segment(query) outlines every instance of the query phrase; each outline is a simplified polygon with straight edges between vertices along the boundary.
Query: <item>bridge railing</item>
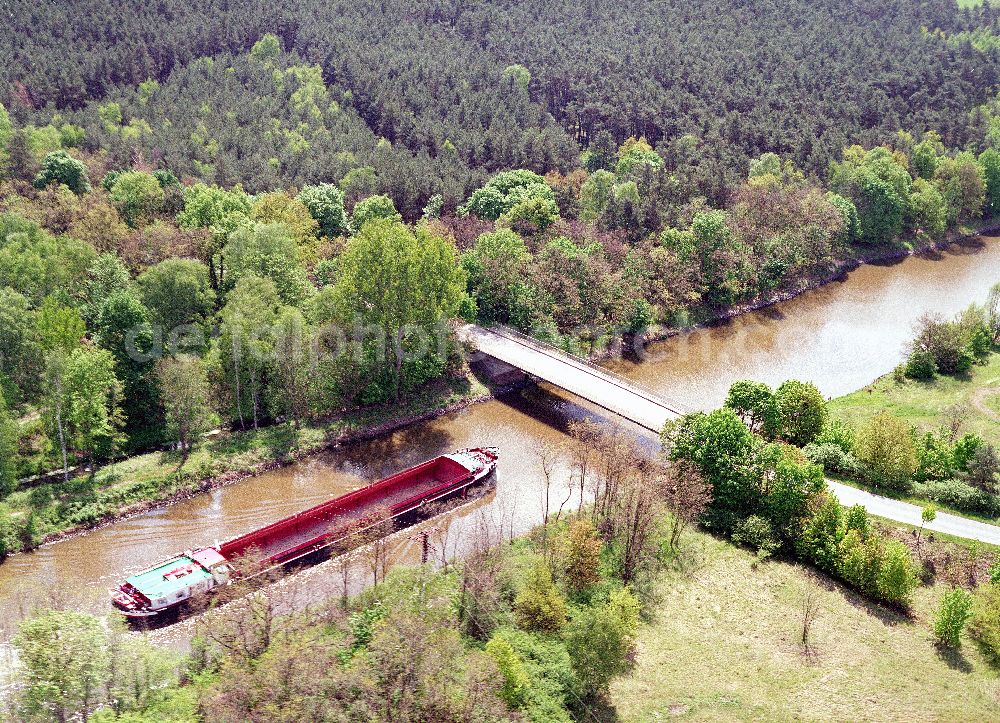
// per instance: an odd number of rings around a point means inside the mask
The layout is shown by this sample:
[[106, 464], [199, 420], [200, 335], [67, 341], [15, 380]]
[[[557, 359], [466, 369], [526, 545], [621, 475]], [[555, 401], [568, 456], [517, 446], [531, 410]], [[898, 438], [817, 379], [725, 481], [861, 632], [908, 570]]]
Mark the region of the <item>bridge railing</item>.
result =
[[650, 388], [623, 377], [597, 364], [545, 341], [536, 338], [505, 325], [495, 325], [485, 330], [520, 342], [539, 351], [546, 352], [551, 352], [579, 366], [586, 367], [589, 372], [605, 378], [610, 382], [661, 405], [668, 410], [682, 416], [687, 411], [684, 406], [667, 399], [660, 393]]

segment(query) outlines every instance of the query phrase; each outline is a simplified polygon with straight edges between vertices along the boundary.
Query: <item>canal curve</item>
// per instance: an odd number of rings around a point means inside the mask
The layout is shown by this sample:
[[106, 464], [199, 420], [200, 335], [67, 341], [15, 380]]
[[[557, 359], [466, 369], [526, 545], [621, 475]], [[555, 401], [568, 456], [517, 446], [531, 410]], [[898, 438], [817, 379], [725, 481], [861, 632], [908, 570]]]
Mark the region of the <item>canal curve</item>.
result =
[[[98, 611], [106, 608], [107, 590], [125, 576], [183, 549], [235, 536], [439, 454], [467, 446], [496, 445], [502, 448], [494, 492], [450, 517], [455, 528], [447, 541], [460, 554], [462, 532], [484, 523], [517, 534], [540, 522], [543, 476], [537, 453], [539, 445], [564, 439], [569, 421], [585, 416], [606, 417], [610, 414], [556, 389], [543, 386], [528, 389], [368, 441], [350, 445], [268, 473], [8, 559], [0, 568], [0, 635], [27, 605], [48, 601]], [[732, 381], [748, 378], [776, 384], [789, 377], [815, 382], [826, 396], [840, 395], [867, 384], [899, 363], [915, 322], [925, 311], [953, 314], [974, 301], [983, 302], [991, 285], [1000, 279], [1000, 238], [985, 238], [943, 251], [887, 264], [863, 265], [836, 281], [785, 302], [650, 346], [643, 362], [615, 361], [612, 370], [694, 410], [718, 407]], [[398, 559], [414, 560], [417, 547], [404, 534], [393, 550]], [[556, 506], [566, 497], [565, 468], [552, 494]], [[655, 449], [655, 436], [632, 425], [638, 437]]]

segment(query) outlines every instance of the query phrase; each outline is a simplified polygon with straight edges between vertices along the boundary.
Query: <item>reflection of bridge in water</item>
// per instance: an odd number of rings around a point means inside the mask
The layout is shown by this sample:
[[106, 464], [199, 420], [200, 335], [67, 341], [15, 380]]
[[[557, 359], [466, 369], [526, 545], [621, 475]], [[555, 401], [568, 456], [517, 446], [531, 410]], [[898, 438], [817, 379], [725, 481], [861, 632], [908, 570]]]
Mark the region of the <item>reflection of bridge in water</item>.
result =
[[478, 351], [561, 388], [658, 434], [667, 421], [678, 418], [682, 413], [677, 407], [655, 393], [645, 389], [605, 369], [506, 327], [492, 327], [488, 329], [469, 324], [459, 328], [459, 337]]

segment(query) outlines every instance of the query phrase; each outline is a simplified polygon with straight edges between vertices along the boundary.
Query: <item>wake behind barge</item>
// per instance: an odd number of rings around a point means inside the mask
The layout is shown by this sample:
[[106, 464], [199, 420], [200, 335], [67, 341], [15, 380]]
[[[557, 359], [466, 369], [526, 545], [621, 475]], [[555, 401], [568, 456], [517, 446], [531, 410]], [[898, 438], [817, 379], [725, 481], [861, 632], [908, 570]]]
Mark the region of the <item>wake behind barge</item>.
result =
[[248, 560], [254, 570], [262, 571], [297, 561], [330, 547], [353, 532], [397, 518], [430, 503], [448, 498], [485, 479], [495, 470], [499, 454], [494, 446], [461, 450], [438, 457], [321, 504], [220, 544], [192, 549], [131, 576], [111, 593], [112, 605], [129, 619], [153, 618], [174, 611], [195, 595], [206, 594], [233, 581], [238, 575], [234, 560]]

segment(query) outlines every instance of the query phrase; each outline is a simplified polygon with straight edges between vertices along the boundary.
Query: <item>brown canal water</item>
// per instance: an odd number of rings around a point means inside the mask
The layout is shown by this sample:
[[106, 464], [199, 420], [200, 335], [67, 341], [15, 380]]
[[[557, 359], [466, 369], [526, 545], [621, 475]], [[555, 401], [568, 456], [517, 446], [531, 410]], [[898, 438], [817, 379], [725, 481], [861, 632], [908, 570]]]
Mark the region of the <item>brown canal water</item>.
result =
[[[502, 449], [494, 492], [433, 523], [439, 528], [435, 544], [450, 556], [461, 553], [466, 531], [485, 524], [502, 535], [522, 533], [540, 521], [544, 478], [537, 454], [538, 444], [563, 439], [568, 421], [587, 415], [608, 416], [554, 389], [534, 388], [411, 427], [376, 440], [348, 446], [275, 471], [12, 558], [0, 565], [0, 611], [0, 629], [24, 607], [45, 598], [84, 609], [106, 610], [107, 591], [125, 576], [183, 549], [233, 537], [436, 455], [466, 446], [495, 445]], [[746, 377], [776, 384], [789, 377], [815, 382], [827, 396], [839, 395], [861, 387], [900, 362], [915, 321], [923, 312], [936, 311], [951, 315], [974, 301], [983, 302], [991, 285], [1000, 280], [1000, 238], [986, 238], [934, 254], [887, 264], [864, 265], [839, 280], [791, 300], [651, 346], [643, 363], [616, 361], [611, 367], [690, 409], [710, 409], [721, 403], [731, 382]], [[392, 556], [398, 560], [419, 560], [419, 543], [404, 533], [394, 538]], [[553, 509], [568, 497], [566, 469], [557, 471], [551, 493]], [[332, 591], [334, 573], [318, 570], [308, 577], [326, 579]], [[636, 433], [653, 449], [656, 439], [636, 427]]]

